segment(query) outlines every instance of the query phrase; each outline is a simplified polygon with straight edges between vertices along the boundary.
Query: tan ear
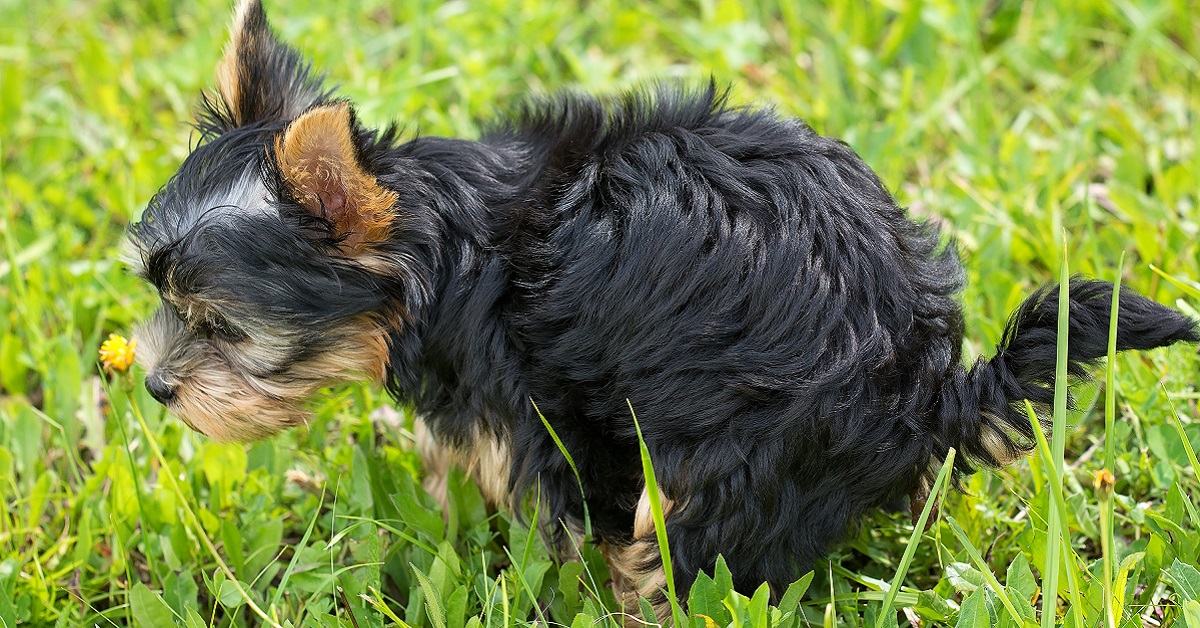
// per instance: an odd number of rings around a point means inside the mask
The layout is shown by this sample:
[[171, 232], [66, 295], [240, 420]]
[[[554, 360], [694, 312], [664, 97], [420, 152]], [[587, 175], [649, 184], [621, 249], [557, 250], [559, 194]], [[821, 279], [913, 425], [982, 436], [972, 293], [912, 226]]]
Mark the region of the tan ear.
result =
[[386, 240], [396, 216], [397, 194], [380, 186], [375, 177], [363, 169], [357, 158], [352, 135], [354, 123], [349, 105], [345, 101], [309, 110], [292, 123], [276, 141], [275, 152], [281, 173], [294, 197], [313, 215], [327, 220], [333, 227], [342, 249], [350, 253], [362, 252], [374, 244]]

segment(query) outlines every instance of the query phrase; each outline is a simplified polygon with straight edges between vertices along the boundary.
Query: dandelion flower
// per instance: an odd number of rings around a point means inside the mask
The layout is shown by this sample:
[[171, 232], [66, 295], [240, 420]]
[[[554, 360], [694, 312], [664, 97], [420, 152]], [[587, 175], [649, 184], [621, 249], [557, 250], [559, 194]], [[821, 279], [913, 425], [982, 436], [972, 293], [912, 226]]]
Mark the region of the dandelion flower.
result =
[[1103, 500], [1110, 498], [1113, 492], [1115, 481], [1114, 473], [1107, 469], [1103, 469], [1093, 472], [1094, 478], [1094, 487], [1099, 498]]
[[109, 370], [124, 371], [133, 364], [137, 339], [129, 340], [115, 333], [109, 335], [108, 339], [103, 342], [99, 351], [99, 357], [104, 367]]

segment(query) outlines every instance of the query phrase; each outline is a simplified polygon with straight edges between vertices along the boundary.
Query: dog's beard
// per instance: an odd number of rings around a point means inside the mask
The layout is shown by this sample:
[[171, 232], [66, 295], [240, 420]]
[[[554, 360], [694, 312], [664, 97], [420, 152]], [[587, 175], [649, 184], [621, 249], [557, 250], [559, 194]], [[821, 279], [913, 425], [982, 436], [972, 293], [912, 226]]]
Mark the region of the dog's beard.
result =
[[164, 315], [151, 320], [134, 335], [141, 341], [138, 360], [145, 370], [161, 378], [174, 392], [165, 404], [171, 412], [196, 431], [220, 441], [250, 441], [266, 437], [290, 427], [306, 423], [311, 415], [305, 404], [320, 388], [336, 382], [360, 379], [377, 382], [382, 379], [387, 360], [387, 335], [383, 327], [365, 320], [347, 322], [352, 329], [341, 334], [315, 356], [262, 375], [252, 374], [244, 366], [255, 362], [251, 347], [219, 349], [205, 339], [190, 334], [180, 326], [163, 323]]

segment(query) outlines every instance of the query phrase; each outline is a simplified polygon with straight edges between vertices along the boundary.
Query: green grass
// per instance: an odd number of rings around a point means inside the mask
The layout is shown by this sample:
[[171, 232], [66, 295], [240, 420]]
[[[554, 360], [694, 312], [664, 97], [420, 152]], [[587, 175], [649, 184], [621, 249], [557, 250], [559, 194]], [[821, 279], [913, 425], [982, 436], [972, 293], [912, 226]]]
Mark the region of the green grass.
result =
[[[250, 446], [220, 445], [195, 436], [148, 399], [136, 375], [102, 376], [95, 352], [108, 332], [123, 332], [155, 306], [155, 296], [116, 262], [123, 230], [188, 151], [190, 111], [220, 57], [229, 7], [224, 2], [0, 0], [0, 625], [311, 626], [617, 625], [602, 559], [591, 546], [576, 561], [556, 562], [537, 536], [508, 516], [489, 514], [476, 488], [455, 475], [446, 519], [420, 487], [421, 470], [405, 424], [378, 391], [347, 387], [320, 398], [314, 424]], [[1036, 285], [1057, 279], [1060, 268], [1111, 279], [1196, 315], [1200, 302], [1200, 24], [1191, 0], [1135, 3], [1129, 0], [856, 3], [679, 1], [651, 4], [593, 1], [326, 2], [278, 0], [267, 4], [278, 30], [339, 82], [369, 123], [402, 120], [411, 133], [473, 135], [478, 120], [522, 94], [572, 85], [602, 92], [666, 76], [729, 81], [737, 102], [769, 102], [854, 146], [916, 215], [940, 217], [963, 251], [971, 283], [964, 294], [970, 355], [989, 354], [1011, 309]], [[1112, 435], [1106, 440], [1100, 386], [1082, 387], [1061, 452], [971, 477], [913, 549], [907, 515], [879, 513], [771, 608], [765, 594], [733, 595], [727, 571], [703, 576], [689, 594], [689, 609], [723, 625], [964, 625], [1106, 625], [1103, 547], [1110, 547], [1113, 625], [1200, 626], [1200, 485], [1192, 462], [1200, 428], [1197, 352], [1180, 348], [1115, 359]], [[1051, 560], [1061, 574], [1049, 601], [1042, 590], [1055, 502], [1042, 487], [1061, 477], [1066, 532]], [[1116, 481], [1111, 501], [1101, 504], [1091, 478], [1110, 453]], [[902, 589], [886, 591], [898, 573]]]

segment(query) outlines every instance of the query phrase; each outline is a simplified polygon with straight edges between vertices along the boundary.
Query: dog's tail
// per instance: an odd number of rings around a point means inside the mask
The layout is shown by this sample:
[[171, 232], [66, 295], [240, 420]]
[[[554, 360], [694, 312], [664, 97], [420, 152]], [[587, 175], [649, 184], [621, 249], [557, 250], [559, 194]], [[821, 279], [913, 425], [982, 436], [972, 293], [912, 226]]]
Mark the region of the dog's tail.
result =
[[[1042, 430], [1047, 430], [1056, 371], [1059, 287], [1049, 285], [1036, 292], [1015, 311], [1007, 325], [995, 357], [977, 362], [969, 371], [959, 365], [943, 383], [938, 402], [938, 452], [944, 457], [948, 446], [958, 448], [955, 471], [968, 474], [973, 470], [968, 459], [998, 468], [1029, 452], [1036, 442], [1023, 400], [1030, 400], [1043, 421]], [[1076, 378], [1087, 377], [1087, 369], [1107, 354], [1113, 284], [1102, 281], [1072, 279], [1069, 289], [1068, 374]], [[1198, 322], [1124, 288], [1119, 297], [1116, 350], [1145, 350], [1181, 342], [1200, 342]]]

